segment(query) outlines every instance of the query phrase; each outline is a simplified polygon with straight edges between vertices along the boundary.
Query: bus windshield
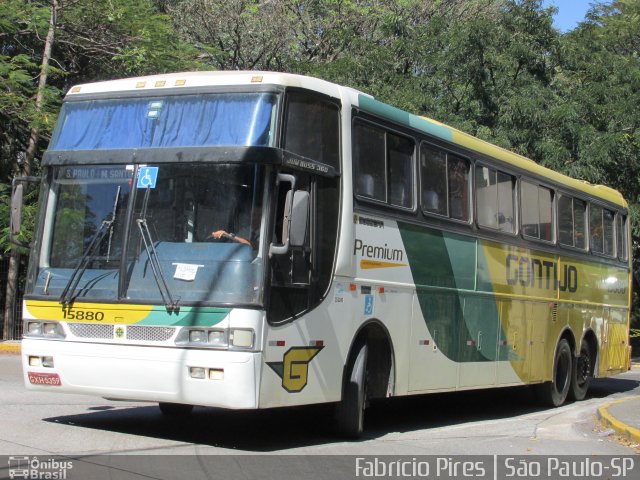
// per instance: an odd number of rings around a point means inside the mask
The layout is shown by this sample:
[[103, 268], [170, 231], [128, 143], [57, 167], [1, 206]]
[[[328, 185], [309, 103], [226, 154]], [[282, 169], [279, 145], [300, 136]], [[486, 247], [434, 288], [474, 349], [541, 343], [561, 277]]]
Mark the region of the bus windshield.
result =
[[248, 146], [274, 146], [274, 129], [277, 95], [270, 93], [223, 93], [176, 96], [87, 100], [67, 102], [63, 105], [58, 122], [48, 150], [89, 150], [176, 147]]
[[138, 178], [132, 165], [108, 166], [58, 167], [54, 169], [47, 206], [48, 218], [43, 227], [41, 255], [32, 293], [62, 300], [81, 299], [96, 301], [128, 300], [139, 303], [163, 303], [166, 291], [179, 304], [259, 305], [262, 299], [260, 286], [263, 278], [262, 231], [265, 175], [263, 166], [255, 165], [178, 163], [139, 167]]

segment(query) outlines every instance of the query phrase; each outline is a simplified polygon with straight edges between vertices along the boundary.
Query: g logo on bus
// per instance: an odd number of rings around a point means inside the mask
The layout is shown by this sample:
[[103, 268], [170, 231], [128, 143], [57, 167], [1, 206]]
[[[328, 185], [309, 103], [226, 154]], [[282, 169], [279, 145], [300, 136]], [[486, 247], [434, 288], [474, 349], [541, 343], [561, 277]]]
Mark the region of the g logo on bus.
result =
[[117, 327], [115, 330], [115, 337], [119, 339], [123, 338], [124, 337], [125, 331], [123, 327]]
[[302, 391], [307, 384], [309, 362], [325, 347], [291, 347], [283, 356], [283, 362], [266, 362], [272, 369], [282, 380], [282, 386], [288, 393], [296, 393]]

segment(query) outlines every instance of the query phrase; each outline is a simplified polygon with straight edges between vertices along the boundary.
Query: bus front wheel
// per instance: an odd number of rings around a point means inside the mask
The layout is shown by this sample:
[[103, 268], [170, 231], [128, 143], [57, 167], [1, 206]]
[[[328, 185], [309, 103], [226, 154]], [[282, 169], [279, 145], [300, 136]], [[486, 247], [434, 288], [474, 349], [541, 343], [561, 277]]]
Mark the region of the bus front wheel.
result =
[[545, 404], [554, 407], [559, 407], [565, 402], [571, 386], [573, 374], [572, 359], [573, 356], [568, 341], [563, 338], [559, 342], [555, 352], [552, 381], [541, 384], [537, 386], [538, 398]]
[[339, 434], [349, 438], [359, 438], [363, 431], [364, 419], [364, 414], [366, 406], [367, 386], [367, 366], [368, 348], [366, 342], [363, 342], [355, 349], [347, 368], [342, 400], [337, 404], [335, 414], [336, 426]]

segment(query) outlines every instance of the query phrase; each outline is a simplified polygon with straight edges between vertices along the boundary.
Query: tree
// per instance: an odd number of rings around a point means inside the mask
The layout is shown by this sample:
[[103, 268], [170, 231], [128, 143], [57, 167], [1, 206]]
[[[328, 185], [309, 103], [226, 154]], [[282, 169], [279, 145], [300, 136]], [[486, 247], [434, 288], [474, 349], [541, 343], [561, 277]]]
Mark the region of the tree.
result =
[[[173, 33], [169, 17], [160, 13], [151, 1], [117, 0], [100, 1], [80, 0], [6, 0], [0, 13], [0, 79], [5, 80], [0, 87], [0, 120], [6, 120], [0, 135], [0, 164], [3, 182], [7, 182], [16, 174], [28, 175], [39, 171], [38, 161], [53, 127], [63, 92], [72, 82], [97, 80], [111, 76], [123, 76], [194, 67], [193, 50], [179, 41]], [[9, 336], [18, 275], [19, 252], [16, 248], [11, 253], [4, 312], [4, 337]], [[8, 205], [8, 190], [5, 186], [0, 192], [0, 204]], [[5, 250], [7, 236], [3, 235], [4, 245]]]

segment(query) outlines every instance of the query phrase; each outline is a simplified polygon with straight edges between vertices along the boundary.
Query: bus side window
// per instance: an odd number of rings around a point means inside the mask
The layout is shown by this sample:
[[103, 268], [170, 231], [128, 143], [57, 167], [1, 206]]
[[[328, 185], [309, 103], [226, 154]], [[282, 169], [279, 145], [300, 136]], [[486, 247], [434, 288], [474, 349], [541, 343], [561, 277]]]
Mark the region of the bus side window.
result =
[[587, 246], [586, 238], [587, 238], [586, 226], [587, 204], [585, 201], [574, 199], [573, 202], [574, 228], [574, 240], [575, 247], [580, 249], [585, 250]]
[[532, 238], [549, 242], [553, 242], [554, 238], [553, 223], [553, 191], [548, 188], [536, 185], [527, 181], [522, 181], [521, 186], [522, 202], [521, 200], [522, 214], [522, 221], [523, 235]]
[[469, 221], [469, 177], [470, 165], [469, 161], [431, 146], [423, 145], [421, 149], [421, 163], [422, 208], [424, 212], [448, 217], [453, 219], [465, 221]]
[[558, 212], [559, 234], [559, 241], [561, 245], [575, 247], [574, 239], [575, 241], [574, 228], [574, 220], [573, 213], [574, 211], [572, 198], [564, 195], [560, 195], [558, 201]]
[[422, 199], [422, 209], [426, 212], [445, 216], [448, 214], [446, 197], [447, 193], [447, 178], [446, 153], [442, 151], [423, 145], [421, 149], [420, 163], [421, 167]]
[[615, 244], [614, 227], [614, 223], [615, 213], [612, 211], [603, 208], [603, 226], [604, 254], [611, 257], [615, 256]]
[[413, 169], [412, 165], [412, 161], [414, 150], [414, 144], [412, 140], [405, 137], [401, 137], [393, 134], [387, 133], [388, 176], [389, 202], [391, 205], [409, 208], [413, 205], [412, 173]]
[[591, 251], [597, 253], [604, 253], [604, 248], [603, 231], [602, 208], [593, 204], [590, 205], [589, 216], [590, 242]]
[[515, 233], [514, 211], [515, 185], [515, 177], [488, 167], [478, 165], [476, 168], [476, 194], [478, 222], [479, 226], [493, 229], [508, 233]]
[[382, 130], [369, 125], [358, 123], [354, 127], [354, 159], [356, 170], [356, 193], [357, 195], [381, 201], [386, 202], [386, 197], [385, 132]]
[[285, 139], [285, 149], [291, 152], [334, 167], [336, 171], [340, 171], [339, 136], [340, 119], [338, 105], [307, 93], [291, 92], [287, 94], [287, 113]]
[[623, 261], [628, 260], [628, 255], [627, 251], [628, 247], [627, 234], [627, 223], [626, 216], [620, 213], [617, 213], [616, 218], [616, 227], [617, 249], [617, 254], [619, 259]]

